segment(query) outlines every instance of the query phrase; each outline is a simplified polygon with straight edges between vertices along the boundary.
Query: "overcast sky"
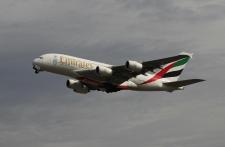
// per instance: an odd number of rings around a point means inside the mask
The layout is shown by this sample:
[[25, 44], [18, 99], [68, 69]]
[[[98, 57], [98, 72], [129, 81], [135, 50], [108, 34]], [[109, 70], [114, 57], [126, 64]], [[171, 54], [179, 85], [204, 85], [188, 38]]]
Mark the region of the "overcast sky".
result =
[[[225, 69], [225, 0], [62, 0], [0, 0], [0, 97], [0, 147], [7, 147], [133, 147], [224, 147], [225, 143], [225, 79], [224, 75]], [[208, 81], [187, 87], [184, 91], [178, 91], [173, 93], [159, 92], [137, 92], [123, 91], [111, 94], [107, 94], [100, 92], [93, 92], [86, 95], [80, 95], [65, 87], [65, 82], [69, 78], [48, 73], [42, 73], [35, 75], [31, 65], [33, 58], [45, 53], [63, 53], [113, 64], [118, 65], [124, 64], [129, 59], [140, 61], [151, 60], [175, 55], [183, 51], [194, 52], [194, 57], [185, 70], [181, 79], [196, 78], [202, 78]]]

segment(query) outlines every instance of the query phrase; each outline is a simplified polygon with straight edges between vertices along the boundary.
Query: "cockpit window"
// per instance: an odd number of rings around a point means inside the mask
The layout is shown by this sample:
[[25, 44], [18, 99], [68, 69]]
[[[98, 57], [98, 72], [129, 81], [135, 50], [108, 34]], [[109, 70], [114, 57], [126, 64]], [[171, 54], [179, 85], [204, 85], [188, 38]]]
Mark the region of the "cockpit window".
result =
[[43, 57], [41, 56], [38, 58], [43, 59]]

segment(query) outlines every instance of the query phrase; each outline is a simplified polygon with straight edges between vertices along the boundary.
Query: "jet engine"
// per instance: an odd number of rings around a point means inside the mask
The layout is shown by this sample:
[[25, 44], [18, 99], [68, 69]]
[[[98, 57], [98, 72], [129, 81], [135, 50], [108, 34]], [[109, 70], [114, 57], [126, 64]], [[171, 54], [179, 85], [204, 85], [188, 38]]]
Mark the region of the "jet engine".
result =
[[138, 72], [142, 71], [143, 67], [144, 66], [140, 63], [136, 61], [134, 61], [128, 60], [125, 65], [126, 67], [129, 71]]
[[110, 77], [111, 76], [113, 72], [112, 69], [102, 66], [97, 66], [96, 69], [96, 74], [101, 76], [104, 77]]
[[68, 81], [67, 79], [66, 85], [67, 87], [74, 90], [74, 92], [81, 93], [81, 94], [85, 94], [89, 92], [90, 91], [88, 87], [84, 84], [77, 80], [69, 79]]

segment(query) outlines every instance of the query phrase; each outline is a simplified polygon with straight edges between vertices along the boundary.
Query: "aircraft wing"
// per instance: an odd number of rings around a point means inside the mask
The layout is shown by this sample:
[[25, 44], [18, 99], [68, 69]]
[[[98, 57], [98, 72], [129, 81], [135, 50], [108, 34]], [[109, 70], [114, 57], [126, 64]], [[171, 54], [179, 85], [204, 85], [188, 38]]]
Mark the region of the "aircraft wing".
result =
[[142, 71], [138, 72], [133, 72], [126, 69], [125, 65], [117, 66], [113, 66], [110, 68], [114, 71], [113, 72], [112, 76], [107, 78], [101, 77], [100, 77], [96, 74], [95, 69], [89, 70], [75, 70], [74, 73], [75, 74], [94, 80], [101, 81], [103, 82], [106, 81], [113, 84], [120, 84], [124, 82], [133, 77], [135, 77], [140, 74], [143, 74], [149, 71], [155, 72], [153, 71], [156, 69], [161, 69], [161, 67], [169, 63], [185, 58], [190, 55], [184, 54], [182, 54], [175, 56], [161, 59], [155, 60], [150, 61], [142, 62], [143, 67]]
[[185, 58], [191, 55], [187, 55], [186, 53], [181, 53], [180, 55], [164, 58], [156, 60], [149, 61], [143, 62], [142, 61], [143, 68], [141, 72], [133, 72], [126, 69], [125, 65], [119, 66], [112, 66], [113, 72], [112, 82], [119, 83], [121, 83], [128, 80], [129, 79], [136, 76], [140, 74], [143, 74], [149, 71], [155, 72], [153, 71], [156, 69], [161, 69], [162, 67], [163, 66], [169, 63]]
[[95, 69], [83, 69], [79, 70], [74, 70], [73, 72], [75, 77], [78, 78], [83, 78], [90, 79], [98, 81], [102, 81], [103, 79], [103, 78], [98, 76], [95, 71]]
[[193, 84], [205, 81], [206, 80], [200, 79], [188, 79], [190, 80], [185, 80], [172, 82], [164, 83], [164, 85], [171, 87], [181, 87]]
[[164, 65], [178, 60], [185, 58], [190, 55], [182, 54], [181, 54], [176, 56], [160, 59], [156, 60], [155, 60], [144, 62], [142, 63], [145, 69], [149, 71], [149, 70], [153, 70], [159, 68]]

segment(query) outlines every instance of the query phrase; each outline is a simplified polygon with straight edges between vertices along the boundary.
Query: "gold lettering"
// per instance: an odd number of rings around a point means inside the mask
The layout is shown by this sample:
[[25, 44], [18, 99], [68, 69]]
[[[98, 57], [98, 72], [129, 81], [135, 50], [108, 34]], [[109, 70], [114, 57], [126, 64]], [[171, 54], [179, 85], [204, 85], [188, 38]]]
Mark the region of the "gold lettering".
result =
[[69, 62], [68, 59], [69, 58], [66, 58], [66, 63], [67, 67]]
[[78, 65], [78, 61], [76, 59], [75, 61], [75, 67], [79, 66]]
[[71, 67], [72, 61], [72, 59], [69, 59], [69, 64]]
[[73, 58], [71, 62], [72, 66], [74, 66], [74, 62], [75, 62]]
[[60, 64], [61, 64], [74, 67], [81, 68], [89, 69], [93, 69], [93, 65], [92, 64], [87, 62], [74, 59], [65, 57], [64, 56], [60, 56]]
[[84, 62], [81, 62], [81, 68], [84, 68]]
[[60, 63], [62, 64], [66, 64], [67, 62], [66, 58], [62, 56], [60, 58]]

